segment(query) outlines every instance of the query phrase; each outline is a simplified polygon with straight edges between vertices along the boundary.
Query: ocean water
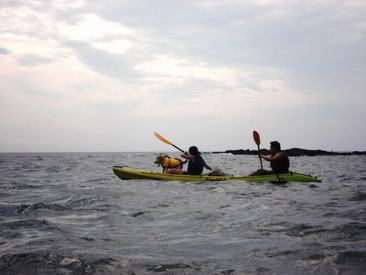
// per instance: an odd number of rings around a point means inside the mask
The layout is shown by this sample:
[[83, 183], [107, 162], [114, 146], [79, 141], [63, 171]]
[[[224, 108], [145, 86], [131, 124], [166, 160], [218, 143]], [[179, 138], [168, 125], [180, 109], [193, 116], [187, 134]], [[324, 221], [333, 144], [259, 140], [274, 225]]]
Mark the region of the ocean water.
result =
[[[155, 153], [33, 153], [29, 154], [0, 154], [0, 274], [258, 274], [366, 274], [366, 156], [300, 157], [291, 158], [291, 170], [317, 176], [322, 179], [323, 183], [291, 183], [283, 184], [239, 182], [232, 181], [195, 183], [174, 181], [170, 182], [134, 180], [122, 181], [114, 175], [112, 169], [114, 165], [151, 171], [161, 171], [153, 162]], [[205, 154], [204, 159], [212, 166], [234, 175], [247, 174], [259, 168], [258, 157], [244, 156]], [[169, 153], [173, 158], [179, 154]]]

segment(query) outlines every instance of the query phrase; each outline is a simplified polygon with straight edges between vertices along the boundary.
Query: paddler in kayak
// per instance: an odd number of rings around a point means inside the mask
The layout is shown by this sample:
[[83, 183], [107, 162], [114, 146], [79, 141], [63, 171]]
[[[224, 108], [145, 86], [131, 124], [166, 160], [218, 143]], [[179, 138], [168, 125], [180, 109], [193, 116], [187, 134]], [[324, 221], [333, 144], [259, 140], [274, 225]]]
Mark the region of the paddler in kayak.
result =
[[182, 174], [197, 175], [201, 175], [203, 171], [203, 167], [209, 170], [213, 170], [212, 169], [204, 160], [201, 156], [201, 153], [196, 146], [191, 146], [189, 149], [189, 153], [185, 152], [180, 156], [188, 160], [188, 168], [186, 173], [185, 171], [178, 169], [174, 168], [166, 170], [165, 173], [170, 174]]
[[265, 160], [270, 162], [270, 165], [272, 169], [271, 171], [261, 169], [251, 174], [252, 176], [257, 175], [275, 174], [279, 174], [288, 173], [289, 171], [290, 164], [289, 159], [285, 152], [281, 151], [281, 146], [279, 142], [277, 141], [274, 141], [270, 142], [270, 150], [269, 150], [271, 154], [270, 156], [266, 156], [262, 154], [259, 155], [259, 157]]

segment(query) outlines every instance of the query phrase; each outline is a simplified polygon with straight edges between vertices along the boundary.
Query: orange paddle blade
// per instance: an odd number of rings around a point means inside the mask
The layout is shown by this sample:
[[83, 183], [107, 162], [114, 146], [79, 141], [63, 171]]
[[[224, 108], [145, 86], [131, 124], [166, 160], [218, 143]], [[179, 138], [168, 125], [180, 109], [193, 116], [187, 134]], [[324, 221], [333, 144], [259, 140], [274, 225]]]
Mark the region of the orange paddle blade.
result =
[[154, 132], [154, 135], [163, 142], [170, 145], [174, 145], [172, 143], [160, 135], [158, 133]]
[[261, 142], [260, 140], [260, 136], [258, 132], [257, 131], [253, 131], [253, 138], [256, 144], [259, 146]]

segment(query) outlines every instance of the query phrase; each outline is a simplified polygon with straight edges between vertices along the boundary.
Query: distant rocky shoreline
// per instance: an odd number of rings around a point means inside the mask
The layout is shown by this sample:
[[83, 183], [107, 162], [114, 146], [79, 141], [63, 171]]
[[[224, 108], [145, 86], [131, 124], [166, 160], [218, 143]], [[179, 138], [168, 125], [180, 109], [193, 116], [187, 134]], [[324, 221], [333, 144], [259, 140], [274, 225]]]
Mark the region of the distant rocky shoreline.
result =
[[[340, 156], [361, 155], [366, 155], [366, 151], [341, 152], [337, 152], [321, 150], [312, 150], [297, 148], [291, 148], [283, 151], [289, 156]], [[253, 150], [245, 149], [247, 150], [241, 149], [237, 149], [239, 150], [233, 150], [219, 151], [213, 152], [211, 153], [216, 154], [229, 153], [235, 155], [258, 155], [258, 150]], [[270, 154], [269, 150], [265, 149], [261, 149], [260, 151], [261, 153], [266, 155]]]

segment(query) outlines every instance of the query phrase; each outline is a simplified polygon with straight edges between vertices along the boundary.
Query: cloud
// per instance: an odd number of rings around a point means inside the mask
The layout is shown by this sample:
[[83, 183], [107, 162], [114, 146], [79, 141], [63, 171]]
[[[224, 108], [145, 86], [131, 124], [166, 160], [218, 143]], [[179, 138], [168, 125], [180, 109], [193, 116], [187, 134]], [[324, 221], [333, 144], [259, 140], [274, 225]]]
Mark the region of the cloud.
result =
[[36, 37], [21, 34], [17, 35], [8, 33], [3, 33], [5, 34], [0, 34], [0, 40], [7, 48], [11, 50], [12, 55], [16, 56], [27, 55], [32, 55], [51, 58], [55, 56], [61, 55], [65, 52], [69, 52], [67, 48], [61, 46], [56, 40], [50, 39], [43, 39]]
[[[313, 124], [327, 125], [327, 133], [340, 131], [340, 124], [350, 130], [355, 129], [362, 134], [353, 142], [358, 149], [365, 145], [366, 131], [364, 126], [349, 126], [350, 120], [362, 125], [364, 118], [366, 55], [364, 50], [366, 38], [364, 13], [366, 9], [365, 1], [272, 1], [268, 0], [248, 1], [111, 1], [107, 4], [91, 1], [6, 1], [0, 4], [0, 51], [1, 57], [0, 69], [1, 111], [0, 128], [4, 134], [0, 143], [11, 148], [32, 148], [32, 143], [42, 147], [42, 143], [36, 142], [40, 137], [37, 131], [46, 132], [50, 141], [43, 141], [51, 147], [59, 141], [61, 148], [78, 148], [77, 140], [83, 140], [91, 150], [101, 145], [103, 138], [111, 141], [111, 148], [115, 148], [116, 141], [99, 133], [109, 132], [126, 138], [139, 150], [144, 150], [137, 142], [136, 135], [152, 130], [157, 126], [189, 138], [182, 129], [190, 129], [211, 140], [207, 133], [215, 132], [219, 138], [211, 144], [227, 144], [226, 137], [221, 132], [237, 133], [237, 124], [244, 124], [250, 130], [260, 124], [265, 130], [270, 129], [268, 135], [274, 134], [279, 130], [272, 123], [281, 125], [282, 133], [291, 124], [294, 132], [303, 133], [301, 125], [308, 125], [309, 135], [297, 135], [297, 139], [306, 141], [312, 133], [312, 128], [321, 133], [321, 126], [311, 126], [310, 119]], [[28, 133], [33, 141], [22, 146], [22, 137]], [[346, 120], [337, 110], [350, 110]], [[153, 143], [146, 143], [145, 150], [155, 148]], [[123, 121], [124, 127], [116, 128], [116, 121]], [[76, 143], [69, 142], [62, 145], [67, 138], [72, 138]], [[238, 145], [241, 141], [239, 137], [231, 137]], [[12, 130], [15, 121], [18, 130]], [[132, 129], [125, 134], [122, 129]], [[348, 144], [345, 139], [338, 144]], [[11, 140], [18, 140], [17, 146]], [[314, 137], [312, 144], [318, 143]]]
[[110, 42], [103, 42], [95, 43], [94, 46], [99, 49], [101, 49], [113, 54], [126, 54], [128, 50], [130, 50], [132, 47], [132, 42], [128, 40], [118, 39], [119, 40], [114, 40]]
[[10, 51], [5, 48], [0, 48], [0, 54], [10, 54]]
[[52, 60], [53, 59], [40, 56], [32, 55], [23, 55], [18, 58], [18, 62], [20, 65], [27, 66], [33, 66], [41, 64], [48, 64], [52, 62]]
[[93, 70], [104, 75], [123, 81], [138, 81], [140, 74], [137, 70], [134, 69], [136, 62], [135, 58], [128, 55], [119, 55], [114, 54], [109, 51], [102, 50], [98, 49], [87, 43], [70, 41], [64, 44], [74, 51], [75, 56], [84, 64]]
[[64, 23], [59, 26], [59, 31], [70, 40], [85, 41], [94, 41], [98, 39], [102, 39], [109, 36], [124, 35], [129, 35], [133, 34], [133, 30], [116, 23], [102, 19], [98, 16], [94, 14], [85, 14], [80, 16], [79, 15], [77, 22], [73, 24]]

